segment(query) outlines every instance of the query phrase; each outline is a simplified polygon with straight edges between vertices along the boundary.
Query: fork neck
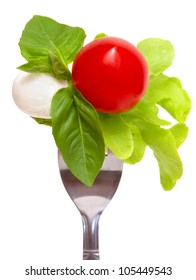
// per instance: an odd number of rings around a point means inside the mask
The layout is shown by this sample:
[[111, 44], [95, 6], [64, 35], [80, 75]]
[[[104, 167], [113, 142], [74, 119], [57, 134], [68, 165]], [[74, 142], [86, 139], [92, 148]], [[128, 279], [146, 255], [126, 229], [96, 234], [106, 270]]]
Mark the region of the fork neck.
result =
[[101, 213], [102, 212], [100, 212], [93, 216], [89, 216], [84, 213], [81, 213], [82, 217], [83, 227], [83, 260], [98, 260], [100, 259], [99, 254], [99, 220]]

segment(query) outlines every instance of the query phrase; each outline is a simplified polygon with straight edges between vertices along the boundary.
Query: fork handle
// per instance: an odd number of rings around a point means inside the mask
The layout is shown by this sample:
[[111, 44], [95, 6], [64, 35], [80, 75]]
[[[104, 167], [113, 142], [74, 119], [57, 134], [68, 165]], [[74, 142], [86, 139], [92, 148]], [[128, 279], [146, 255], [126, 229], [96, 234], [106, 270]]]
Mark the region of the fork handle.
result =
[[90, 217], [82, 213], [83, 231], [83, 260], [98, 260], [100, 259], [99, 254], [99, 220], [101, 213], [98, 213], [94, 216]]

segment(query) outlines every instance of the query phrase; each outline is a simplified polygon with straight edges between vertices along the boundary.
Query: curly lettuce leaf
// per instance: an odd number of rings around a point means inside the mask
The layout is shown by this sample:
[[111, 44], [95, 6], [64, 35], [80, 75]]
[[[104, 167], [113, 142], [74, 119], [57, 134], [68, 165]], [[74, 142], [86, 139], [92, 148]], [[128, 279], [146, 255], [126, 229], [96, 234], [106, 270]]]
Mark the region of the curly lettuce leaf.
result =
[[[121, 116], [125, 123], [131, 127], [135, 125], [140, 132], [141, 136], [141, 143], [145, 142], [142, 147], [143, 152], [145, 145], [149, 146], [152, 150], [157, 161], [159, 167], [160, 173], [160, 181], [162, 185], [165, 190], [171, 190], [175, 185], [177, 180], [181, 177], [183, 172], [183, 168], [181, 160], [177, 150], [177, 145], [176, 145], [178, 137], [179, 136], [175, 137], [170, 129], [164, 129], [157, 125], [147, 122], [139, 117], [140, 116], [130, 119], [128, 115], [123, 115]], [[132, 163], [129, 159], [125, 162]]]
[[122, 113], [122, 115], [127, 115], [131, 118], [137, 116], [139, 116], [139, 118], [150, 123], [161, 126], [170, 125], [171, 123], [171, 122], [160, 118], [158, 114], [159, 113], [159, 109], [156, 103], [152, 101], [147, 99], [148, 98], [143, 98], [139, 103], [130, 110], [129, 110], [126, 112]]
[[[170, 66], [174, 57], [174, 49], [170, 42], [157, 38], [150, 38], [139, 42], [138, 47], [147, 59], [150, 72], [150, 78], [148, 87], [144, 97], [135, 107], [128, 111], [120, 114], [122, 119], [132, 130], [133, 139], [137, 139], [137, 141], [133, 141], [133, 152], [131, 157], [124, 161], [132, 164], [136, 162], [135, 160], [131, 160], [135, 154], [141, 152], [141, 156], [138, 156], [138, 162], [144, 155], [146, 145], [151, 148], [158, 163], [160, 174], [160, 182], [165, 190], [171, 190], [175, 185], [177, 181], [183, 174], [183, 166], [178, 151], [178, 149], [186, 139], [188, 132], [188, 128], [185, 123], [188, 115], [191, 109], [191, 100], [188, 94], [183, 88], [180, 80], [174, 77], [169, 77], [161, 73]], [[160, 106], [173, 117], [170, 121], [160, 118], [159, 113], [159, 106]], [[133, 136], [135, 132], [135, 137]]]
[[174, 57], [174, 49], [172, 45], [169, 41], [158, 38], [148, 38], [138, 43], [137, 48], [142, 52], [146, 59], [149, 67], [149, 70], [150, 74], [157, 75], [161, 73], [171, 65], [173, 61]]
[[120, 116], [120, 114], [109, 114], [99, 113], [100, 124], [105, 142], [106, 146], [110, 149], [117, 158], [121, 159], [125, 159], [131, 156], [133, 149], [133, 139], [131, 131], [129, 127], [122, 120]]
[[170, 130], [172, 133], [174, 137], [176, 144], [177, 148], [178, 148], [183, 144], [186, 139], [187, 138], [189, 129], [188, 128], [186, 125], [187, 124], [182, 123], [178, 123], [176, 124], [170, 128]]
[[163, 107], [169, 114], [179, 122], [185, 122], [190, 111], [191, 107], [191, 100], [187, 93], [182, 87], [180, 80], [174, 77], [169, 77], [163, 74], [161, 74], [155, 77], [151, 77], [147, 92], [146, 93], [144, 98], [150, 102], [155, 104], [156, 103]]
[[165, 190], [171, 190], [175, 185], [177, 180], [180, 179], [183, 173], [183, 168], [181, 160], [177, 150], [176, 142], [171, 132], [171, 131], [162, 128], [155, 125], [150, 124], [146, 122], [137, 121], [137, 127], [139, 127], [142, 137], [147, 145], [152, 149], [159, 166], [160, 174], [160, 181], [162, 185]]
[[[141, 136], [140, 141], [134, 143], [133, 155], [139, 150], [138, 146], [140, 143], [142, 155], [144, 154], [145, 145], [151, 148], [157, 161], [159, 167], [161, 184], [165, 190], [171, 190], [175, 185], [177, 181], [183, 175], [183, 166], [178, 151], [178, 149], [185, 140], [188, 134], [188, 128], [184, 123], [186, 120], [191, 107], [191, 101], [187, 94], [183, 89], [178, 79], [174, 78], [170, 78], [162, 74], [161, 74], [156, 77], [151, 78], [147, 92], [143, 100], [131, 110], [128, 111], [121, 114], [122, 120], [133, 129], [133, 125], [137, 128], [140, 133], [139, 136]], [[159, 118], [159, 110], [157, 105], [161, 105], [165, 110], [171, 114], [177, 123], [172, 124], [172, 123]], [[131, 164], [135, 162], [128, 159], [125, 161]], [[141, 155], [139, 159], [143, 159]]]
[[133, 144], [133, 148], [132, 153], [130, 157], [124, 160], [126, 162], [124, 163], [133, 164], [137, 163], [142, 160], [143, 156], [144, 156], [147, 145], [143, 139], [139, 128], [135, 125], [133, 123], [129, 122], [129, 126], [132, 134]]

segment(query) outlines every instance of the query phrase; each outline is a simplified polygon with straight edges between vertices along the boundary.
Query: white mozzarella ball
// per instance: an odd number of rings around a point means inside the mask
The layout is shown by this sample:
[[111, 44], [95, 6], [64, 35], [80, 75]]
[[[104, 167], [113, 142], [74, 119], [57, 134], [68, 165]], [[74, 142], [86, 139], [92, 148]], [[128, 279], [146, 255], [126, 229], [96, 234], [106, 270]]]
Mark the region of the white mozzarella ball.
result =
[[50, 108], [53, 95], [57, 92], [60, 88], [67, 87], [67, 81], [59, 80], [55, 78], [48, 74], [32, 73], [21, 72], [14, 81], [12, 89], [12, 95], [15, 102], [18, 107], [25, 113], [32, 117], [43, 118], [50, 118]]

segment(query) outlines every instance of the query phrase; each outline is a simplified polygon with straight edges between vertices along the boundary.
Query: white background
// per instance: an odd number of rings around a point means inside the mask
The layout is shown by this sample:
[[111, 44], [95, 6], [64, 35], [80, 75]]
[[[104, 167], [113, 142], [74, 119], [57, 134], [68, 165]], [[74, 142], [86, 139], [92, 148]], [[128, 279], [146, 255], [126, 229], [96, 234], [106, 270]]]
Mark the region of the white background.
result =
[[[107, 277], [94, 277], [98, 279], [130, 279], [132, 276], [118, 276], [118, 266], [173, 266], [173, 276], [164, 277], [158, 276], [151, 277], [141, 276], [134, 276], [133, 279], [185, 279], [194, 280], [196, 275], [196, 207], [195, 142], [195, 103], [196, 99], [195, 70], [196, 59], [195, 28], [196, 27], [194, 0], [178, 1], [167, 0], [163, 1], [152, 0], [122, 1], [110, 0], [89, 1], [83, 0], [58, 0], [52, 1], [46, 0], [14, 1], [6, 0], [0, 4], [0, 113], [0, 253], [1, 257], [0, 266], [0, 278], [4, 280], [43, 279], [41, 276], [25, 276], [24, 270], [31, 265], [38, 268], [50, 266], [51, 268], [76, 267], [80, 265], [115, 269], [117, 273]], [[58, 21], [70, 25], [83, 27], [87, 35], [87, 41], [91, 41], [97, 33], [104, 32], [109, 35], [118, 36], [128, 40], [135, 44], [146, 37], [158, 37], [170, 40], [176, 49], [175, 61], [167, 73], [179, 77], [184, 87], [189, 93], [193, 102], [193, 108], [187, 122], [190, 132], [188, 139], [179, 151], [184, 164], [184, 175], [171, 192], [165, 192], [160, 185], [157, 165], [150, 151], [147, 151], [144, 161], [134, 166], [125, 166], [121, 183], [115, 196], [102, 215], [100, 222], [100, 247], [101, 261], [82, 261], [82, 224], [80, 216], [63, 187], [59, 174], [57, 163], [57, 152], [50, 128], [40, 126], [16, 108], [11, 95], [12, 82], [16, 75], [16, 67], [24, 62], [17, 45], [23, 29], [26, 23], [34, 14], [49, 16]], [[46, 277], [44, 279], [76, 279], [76, 277]]]

